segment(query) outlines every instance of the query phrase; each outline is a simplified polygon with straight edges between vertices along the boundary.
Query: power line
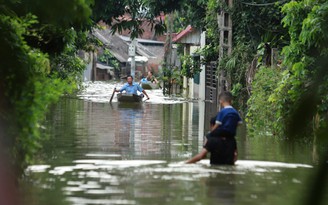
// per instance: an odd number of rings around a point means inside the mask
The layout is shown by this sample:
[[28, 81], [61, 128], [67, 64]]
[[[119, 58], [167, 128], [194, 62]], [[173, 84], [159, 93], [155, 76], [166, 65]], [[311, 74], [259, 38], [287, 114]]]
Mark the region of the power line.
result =
[[283, 0], [281, 1], [274, 2], [270, 3], [266, 3], [260, 4], [255, 3], [241, 2], [243, 4], [251, 6], [260, 6], [258, 7], [265, 6], [269, 6], [277, 4], [281, 4], [286, 2], [289, 0]]

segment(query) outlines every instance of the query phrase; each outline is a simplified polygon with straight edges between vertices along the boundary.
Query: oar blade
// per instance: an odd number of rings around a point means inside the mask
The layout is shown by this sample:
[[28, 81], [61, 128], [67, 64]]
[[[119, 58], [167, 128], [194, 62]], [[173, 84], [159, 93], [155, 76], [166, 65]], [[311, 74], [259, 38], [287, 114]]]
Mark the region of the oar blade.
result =
[[116, 88], [116, 86], [113, 91], [112, 95], [109, 102], [111, 103], [115, 94]]

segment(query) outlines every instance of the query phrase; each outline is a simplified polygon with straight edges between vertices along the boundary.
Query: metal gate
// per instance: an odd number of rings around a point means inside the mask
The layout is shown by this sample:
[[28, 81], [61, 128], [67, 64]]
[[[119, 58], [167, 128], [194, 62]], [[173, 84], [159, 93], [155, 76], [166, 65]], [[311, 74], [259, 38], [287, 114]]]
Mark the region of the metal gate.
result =
[[210, 118], [215, 116], [217, 114], [218, 110], [218, 106], [217, 95], [218, 91], [217, 90], [218, 85], [217, 70], [217, 66], [216, 62], [211, 62], [210, 64], [206, 65], [206, 79], [205, 98], [205, 119], [204, 128], [205, 132], [209, 130], [209, 124]]

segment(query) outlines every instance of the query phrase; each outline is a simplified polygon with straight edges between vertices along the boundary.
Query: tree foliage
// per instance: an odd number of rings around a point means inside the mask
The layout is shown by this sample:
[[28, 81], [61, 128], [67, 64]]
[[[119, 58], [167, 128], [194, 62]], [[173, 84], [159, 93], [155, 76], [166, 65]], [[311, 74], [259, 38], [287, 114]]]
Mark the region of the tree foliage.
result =
[[[92, 17], [95, 22], [102, 21], [106, 23], [111, 26], [114, 32], [120, 32], [124, 30], [130, 30], [131, 36], [133, 38], [135, 38], [142, 34], [143, 32], [141, 25], [147, 22], [150, 24], [155, 31], [156, 34], [163, 34], [166, 29], [165, 18], [163, 18], [165, 15], [180, 9], [184, 4], [185, 1], [181, 0], [175, 1], [171, 0], [167, 1], [147, 0], [126, 0], [120, 1], [102, 0], [98, 0], [92, 5], [93, 13]], [[123, 15], [128, 16], [123, 19]]]
[[[249, 121], [253, 123], [251, 127], [263, 122], [263, 117], [267, 117], [273, 119], [262, 126], [270, 126], [273, 133], [286, 138], [290, 138], [298, 135], [304, 138], [308, 138], [326, 127], [327, 113], [328, 109], [327, 102], [327, 93], [328, 75], [326, 67], [327, 65], [327, 58], [328, 28], [326, 24], [328, 17], [327, 2], [323, 1], [317, 1], [305, 0], [303, 1], [292, 1], [286, 4], [282, 8], [282, 13], [285, 15], [282, 21], [287, 33], [289, 41], [288, 45], [284, 46], [281, 53], [284, 59], [281, 72], [277, 78], [271, 83], [270, 90], [273, 92], [269, 95], [263, 95], [263, 89], [258, 89], [257, 85], [263, 82], [261, 78], [255, 77], [253, 84], [252, 95], [248, 103], [249, 113], [248, 112]], [[269, 117], [258, 106], [262, 101], [267, 102], [272, 108], [274, 116]], [[261, 69], [257, 75], [263, 75]], [[255, 114], [257, 108], [260, 112]], [[270, 71], [265, 73], [269, 75]], [[269, 79], [266, 83], [270, 83]]]
[[[286, 133], [300, 133], [305, 130], [313, 132], [310, 123], [316, 113], [321, 116], [320, 125], [325, 126], [327, 111], [327, 92], [328, 74], [326, 68], [327, 64], [326, 60], [328, 56], [327, 50], [328, 36], [328, 28], [326, 23], [328, 19], [328, 3], [325, 1], [319, 1], [306, 0], [297, 2], [293, 1], [287, 4], [283, 7], [282, 12], [286, 15], [283, 20], [284, 26], [288, 29], [290, 37], [290, 44], [283, 48], [282, 54], [285, 56], [284, 65], [288, 68], [283, 74], [282, 80], [280, 81], [270, 99], [273, 102], [279, 107], [279, 112], [277, 112], [277, 118], [281, 119], [282, 131], [289, 131]], [[300, 117], [297, 119], [306, 119], [303, 121], [295, 120], [295, 116]]]
[[195, 0], [187, 1], [185, 0], [183, 4], [180, 8], [180, 9], [175, 12], [176, 13], [175, 22], [175, 32], [179, 32], [180, 30], [185, 28], [189, 25], [190, 25], [194, 28], [203, 29], [205, 28], [205, 21], [206, 13], [207, 1], [203, 0]]
[[119, 69], [119, 62], [110, 52], [107, 48], [105, 48], [102, 54], [98, 57], [99, 61], [113, 67], [115, 69]]
[[[205, 62], [214, 61], [219, 61], [218, 65], [218, 69], [226, 73], [227, 79], [227, 87], [232, 91], [237, 100], [237, 107], [243, 111], [247, 110], [246, 102], [249, 97], [247, 90], [246, 78], [246, 71], [250, 68], [250, 64], [255, 57], [260, 59], [259, 65], [264, 64], [263, 62], [267, 60], [270, 53], [267, 51], [259, 52], [265, 48], [258, 45], [266, 45], [271, 53], [271, 48], [282, 48], [288, 41], [288, 35], [285, 28], [284, 29], [281, 23], [283, 15], [280, 11], [281, 4], [269, 0], [263, 1], [263, 4], [247, 3], [239, 0], [233, 1], [233, 6], [228, 6], [225, 1], [210, 0], [207, 4], [205, 23], [207, 43], [205, 48], [202, 52], [205, 57]], [[223, 10], [230, 14], [233, 26], [232, 39], [232, 52], [229, 56], [227, 53], [219, 57], [220, 43], [220, 39], [218, 23], [218, 15]]]
[[198, 74], [201, 72], [200, 63], [200, 62], [191, 56], [189, 55], [185, 55], [181, 57], [182, 67], [181, 71], [181, 75], [186, 77], [189, 78], [193, 78]]
[[276, 117], [276, 114], [279, 110], [275, 103], [269, 100], [270, 97], [276, 88], [277, 83], [279, 83], [281, 79], [282, 74], [281, 69], [274, 69], [266, 67], [260, 67], [258, 71], [255, 76], [254, 80], [252, 84], [252, 94], [247, 102], [248, 109], [246, 117], [247, 126], [249, 135], [252, 136], [260, 135], [261, 136], [267, 136], [276, 135], [277, 131], [280, 126], [279, 121]]
[[[2, 61], [0, 68], [0, 110], [1, 142], [2, 146], [7, 147], [10, 154], [16, 166], [21, 166], [30, 161], [36, 150], [40, 147], [41, 137], [39, 130], [42, 126], [42, 120], [50, 104], [56, 101], [64, 93], [70, 93], [76, 86], [76, 78], [83, 70], [85, 65], [83, 61], [77, 57], [76, 52], [80, 45], [81, 38], [77, 37], [84, 32], [82, 32], [83, 25], [87, 25], [91, 10], [85, 1], [58, 1], [54, 2], [34, 1], [12, 1], [1, 2], [0, 15], [0, 31], [1, 35], [0, 44], [0, 54]], [[66, 8], [61, 8], [64, 3]]]

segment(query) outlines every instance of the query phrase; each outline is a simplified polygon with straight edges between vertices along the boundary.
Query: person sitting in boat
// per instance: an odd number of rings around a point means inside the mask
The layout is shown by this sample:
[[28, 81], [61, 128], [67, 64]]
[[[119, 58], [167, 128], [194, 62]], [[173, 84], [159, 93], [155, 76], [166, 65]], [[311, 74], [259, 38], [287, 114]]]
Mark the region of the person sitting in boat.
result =
[[115, 92], [121, 92], [121, 94], [124, 90], [127, 94], [133, 94], [138, 95], [138, 91], [143, 93], [147, 98], [148, 101], [150, 99], [148, 95], [144, 89], [139, 86], [139, 84], [133, 82], [133, 78], [130, 74], [128, 77], [127, 75], [127, 83], [125, 83], [121, 89], [118, 89], [120, 90], [115, 89]]
[[149, 81], [148, 82], [147, 77], [143, 77], [140, 82], [143, 83], [148, 83]]
[[153, 72], [152, 71], [148, 71], [146, 79], [148, 80], [146, 81], [150, 81], [149, 82], [158, 84], [158, 81], [154, 75], [153, 77]]

